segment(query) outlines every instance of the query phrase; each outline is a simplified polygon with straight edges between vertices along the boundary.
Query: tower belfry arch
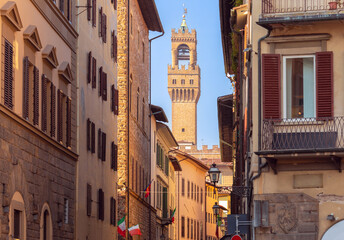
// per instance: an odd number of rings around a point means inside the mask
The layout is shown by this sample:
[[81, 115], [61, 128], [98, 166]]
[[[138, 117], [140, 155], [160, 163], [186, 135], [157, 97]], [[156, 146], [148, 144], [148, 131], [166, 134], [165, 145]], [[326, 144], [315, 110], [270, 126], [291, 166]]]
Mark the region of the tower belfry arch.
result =
[[185, 15], [183, 15], [182, 22], [178, 30], [172, 29], [172, 34], [171, 38], [172, 46], [171, 52], [172, 56], [172, 64], [168, 66], [168, 90], [172, 103], [172, 131], [177, 141], [180, 143], [188, 145], [197, 145], [197, 105], [200, 95], [200, 69], [197, 63], [197, 39], [196, 30], [194, 29], [189, 30], [186, 21]]

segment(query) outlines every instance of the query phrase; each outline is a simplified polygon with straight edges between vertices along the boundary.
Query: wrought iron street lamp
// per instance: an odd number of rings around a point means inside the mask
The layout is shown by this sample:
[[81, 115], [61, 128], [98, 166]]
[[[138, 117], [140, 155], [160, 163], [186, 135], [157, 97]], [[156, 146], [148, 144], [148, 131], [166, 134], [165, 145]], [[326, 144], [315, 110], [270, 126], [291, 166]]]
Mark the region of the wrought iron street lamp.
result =
[[214, 162], [208, 172], [210, 177], [210, 181], [214, 184], [214, 194], [216, 194], [216, 183], [220, 182], [219, 181], [219, 178], [221, 171], [217, 168], [215, 163]]
[[217, 218], [220, 212], [220, 208], [221, 208], [216, 201], [215, 204], [212, 208], [213, 210], [213, 214], [216, 215]]

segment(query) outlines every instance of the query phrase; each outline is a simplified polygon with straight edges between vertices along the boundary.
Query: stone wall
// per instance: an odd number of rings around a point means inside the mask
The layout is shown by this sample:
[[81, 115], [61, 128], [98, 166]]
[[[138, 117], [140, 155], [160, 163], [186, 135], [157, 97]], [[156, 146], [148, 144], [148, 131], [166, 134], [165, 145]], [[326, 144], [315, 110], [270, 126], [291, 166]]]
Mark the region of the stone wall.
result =
[[[27, 225], [27, 239], [40, 239], [40, 222], [43, 204], [47, 203], [50, 207], [52, 222], [54, 239], [74, 239], [75, 187], [75, 172], [77, 156], [49, 138], [44, 134], [14, 114], [0, 106], [0, 180], [1, 184], [0, 189], [1, 194], [0, 201], [0, 239], [8, 239], [10, 215], [6, 209], [10, 206], [12, 197], [15, 192], [19, 192], [23, 197], [25, 209]], [[69, 202], [69, 209], [68, 224], [64, 224], [64, 201], [65, 197]]]

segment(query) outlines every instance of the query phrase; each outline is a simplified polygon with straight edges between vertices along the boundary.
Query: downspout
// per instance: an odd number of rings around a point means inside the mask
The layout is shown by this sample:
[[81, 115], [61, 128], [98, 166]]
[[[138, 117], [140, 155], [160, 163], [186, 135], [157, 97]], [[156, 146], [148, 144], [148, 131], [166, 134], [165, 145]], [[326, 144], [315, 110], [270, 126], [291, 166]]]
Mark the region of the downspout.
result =
[[[128, 231], [129, 225], [129, 219], [130, 215], [129, 206], [129, 196], [130, 198], [129, 191], [129, 185], [130, 187], [129, 180], [130, 180], [129, 173], [130, 163], [129, 165], [130, 157], [130, 149], [129, 151], [130, 143], [130, 136], [129, 132], [130, 130], [130, 115], [129, 111], [130, 105], [129, 107], [129, 102], [128, 100], [127, 110], [127, 131], [128, 135], [127, 152], [127, 179], [126, 184], [127, 182], [126, 191], [126, 205], [127, 213], [126, 211], [127, 216], [126, 221], [126, 235], [125, 239], [128, 240], [129, 238], [129, 229]], [[128, 25], [127, 29], [128, 49], [127, 70], [127, 87], [128, 99], [132, 96], [129, 92], [130, 86], [129, 88], [130, 82], [130, 23], [130, 0], [127, 0], [128, 5], [127, 8]]]
[[[151, 104], [151, 77], [152, 73], [151, 68], [152, 64], [151, 63], [151, 42], [156, 39], [163, 36], [164, 34], [164, 29], [161, 34], [151, 39], [149, 39], [149, 57], [150, 55], [149, 64], [149, 168], [151, 173], [151, 145], [152, 137], [151, 128], [152, 120], [152, 116], [150, 108]], [[149, 238], [152, 239], [153, 239], [151, 235], [152, 231], [151, 228], [151, 209], [149, 209]], [[149, 198], [149, 204], [151, 207], [151, 198]], [[150, 176], [150, 180], [152, 177], [153, 176]]]
[[[268, 30], [267, 34], [259, 39], [258, 42], [258, 151], [262, 150], [261, 149], [261, 102], [261, 88], [262, 90], [261, 83], [261, 44], [263, 40], [270, 36], [272, 29], [269, 27], [265, 28]], [[251, 180], [251, 184], [253, 184], [253, 181], [261, 176], [261, 169], [267, 165], [267, 163], [262, 164], [261, 157], [258, 157], [258, 173], [254, 176], [252, 176]]]

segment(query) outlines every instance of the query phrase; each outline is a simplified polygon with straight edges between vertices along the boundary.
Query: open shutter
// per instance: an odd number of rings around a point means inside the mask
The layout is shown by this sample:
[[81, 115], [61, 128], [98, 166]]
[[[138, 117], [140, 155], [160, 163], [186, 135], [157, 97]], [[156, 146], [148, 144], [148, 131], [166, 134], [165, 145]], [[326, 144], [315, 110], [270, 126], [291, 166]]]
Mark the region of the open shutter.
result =
[[94, 153], [95, 153], [95, 125], [92, 121], [91, 126], [91, 152]]
[[41, 119], [42, 123], [42, 131], [46, 132], [47, 130], [47, 80], [45, 75], [43, 73], [41, 78], [42, 82], [42, 115]]
[[102, 37], [103, 35], [103, 9], [104, 8], [100, 7], [99, 11], [99, 15], [98, 19], [99, 17], [99, 22], [98, 29], [99, 37]]
[[117, 171], [117, 163], [118, 149], [117, 145], [113, 142], [112, 141], [111, 154], [111, 169], [114, 169], [112, 170]]
[[23, 64], [23, 117], [24, 119], [28, 119], [29, 115], [29, 62], [28, 57], [24, 57]]
[[107, 41], [107, 18], [106, 14], [103, 14], [103, 18], [102, 22], [103, 26], [103, 31], [102, 35], [103, 41], [105, 44]]
[[117, 61], [117, 35], [114, 35], [114, 57], [116, 63]]
[[59, 89], [58, 91], [57, 100], [57, 140], [60, 142], [62, 142], [62, 110], [62, 93]]
[[103, 67], [100, 67], [99, 70], [99, 92], [98, 90], [99, 96], [102, 96], [103, 88]]
[[117, 0], [113, 0], [114, 2], [114, 9], [117, 10]]
[[93, 27], [96, 27], [96, 0], [92, 0], [92, 23]]
[[113, 31], [115, 30], [111, 31], [111, 58], [114, 58], [114, 38], [115, 32]]
[[113, 84], [111, 87], [111, 111], [114, 112], [115, 110], [115, 89]]
[[89, 184], [87, 184], [87, 216], [91, 216], [92, 208], [92, 186]]
[[66, 135], [66, 145], [67, 147], [71, 147], [71, 98], [67, 97], [67, 113], [66, 115], [67, 117], [66, 132], [67, 130]]
[[115, 89], [115, 115], [118, 115], [119, 105], [119, 93], [118, 89]]
[[316, 55], [316, 92], [317, 116], [318, 118], [325, 117], [333, 117], [333, 52], [317, 52]]
[[112, 196], [110, 199], [110, 224], [113, 225], [114, 225], [114, 207], [113, 200], [114, 200]]
[[106, 161], [106, 135], [103, 131], [102, 134], [102, 152], [101, 159], [102, 161]]
[[92, 88], [96, 88], [96, 81], [97, 69], [96, 71], [97, 67], [96, 60], [95, 58], [92, 58]]
[[55, 137], [56, 127], [56, 86], [55, 86], [51, 83], [51, 115], [51, 128], [50, 135], [51, 137]]
[[98, 130], [98, 159], [102, 159], [102, 133], [100, 127]]
[[91, 19], [91, 0], [87, 0], [87, 20], [90, 21]]
[[33, 117], [33, 123], [34, 125], [38, 125], [39, 123], [39, 72], [38, 68], [34, 67], [34, 85], [33, 98], [34, 102], [33, 111], [34, 112]]
[[87, 77], [87, 83], [91, 83], [92, 75], [92, 52], [90, 51], [88, 55], [88, 62]]
[[281, 118], [280, 87], [280, 55], [276, 54], [262, 54], [262, 63], [263, 97], [263, 119], [277, 119]]
[[87, 150], [90, 151], [91, 149], [91, 123], [90, 119], [87, 119]]
[[5, 41], [5, 47], [4, 66], [4, 105], [12, 109], [13, 107], [13, 47], [6, 39]]
[[103, 77], [102, 82], [103, 86], [102, 91], [102, 99], [105, 101], [107, 101], [107, 75], [104, 71], [103, 73]]
[[100, 190], [99, 188], [98, 193], [98, 219], [103, 220], [104, 220], [104, 193], [101, 188]]

